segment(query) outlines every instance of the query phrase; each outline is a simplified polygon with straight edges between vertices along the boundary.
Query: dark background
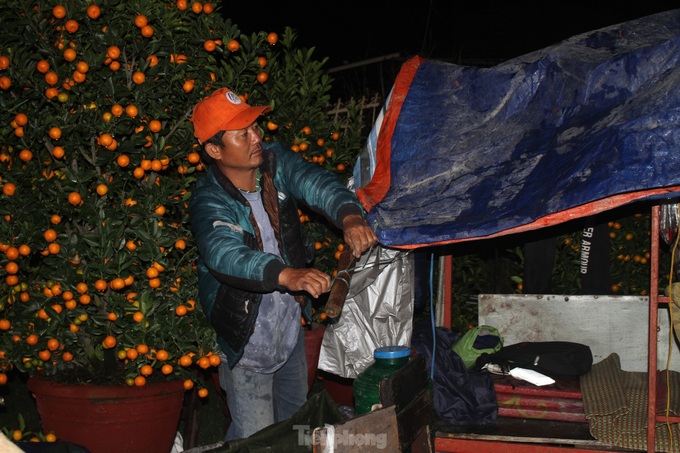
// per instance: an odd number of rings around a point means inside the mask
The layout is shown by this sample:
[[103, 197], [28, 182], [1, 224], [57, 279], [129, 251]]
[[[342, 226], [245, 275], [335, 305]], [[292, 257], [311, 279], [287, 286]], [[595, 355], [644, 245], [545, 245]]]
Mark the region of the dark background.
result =
[[[298, 34], [297, 47], [316, 48], [316, 58], [330, 58], [325, 67], [337, 81], [336, 94], [348, 96], [389, 89], [402, 62], [414, 55], [474, 66], [490, 66], [520, 55], [555, 44], [574, 35], [652, 14], [680, 7], [679, 1], [646, 1], [623, 6], [622, 2], [594, 0], [589, 2], [520, 1], [462, 2], [447, 0], [388, 1], [384, 0], [347, 0], [335, 3], [307, 0], [291, 2], [225, 2], [221, 12], [238, 25], [242, 32], [248, 34], [262, 30], [282, 33], [285, 26], [294, 28]], [[381, 60], [370, 64], [366, 60]]]

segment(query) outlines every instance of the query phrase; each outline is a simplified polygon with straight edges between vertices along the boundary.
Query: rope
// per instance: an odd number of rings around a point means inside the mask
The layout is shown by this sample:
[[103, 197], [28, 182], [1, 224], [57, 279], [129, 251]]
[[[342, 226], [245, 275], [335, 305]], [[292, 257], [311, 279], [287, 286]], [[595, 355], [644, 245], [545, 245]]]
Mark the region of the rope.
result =
[[[666, 370], [666, 386], [667, 396], [665, 412], [666, 420], [666, 425], [669, 435], [671, 449], [673, 445], [675, 445], [672, 427], [669, 420], [670, 414], [671, 388], [670, 365], [674, 343], [673, 340], [673, 328], [674, 324], [673, 313], [673, 309], [670, 304], [674, 304], [673, 285], [673, 280], [675, 261], [675, 256], [677, 251], [680, 238], [680, 231], [676, 231], [676, 236], [672, 250], [671, 257], [671, 262], [669, 275], [669, 310], [670, 321], [669, 319], [670, 326], [669, 339], [668, 354]], [[680, 210], [680, 204], [676, 207]]]
[[[369, 250], [365, 261], [362, 265], [355, 261], [355, 266], [348, 265], [345, 269], [339, 269], [336, 275], [331, 282], [331, 288], [337, 279], [344, 283], [349, 287], [352, 275], [363, 271], [370, 270], [370, 267], [377, 266], [387, 266], [398, 260], [399, 254], [386, 260], [380, 260], [379, 246], [373, 245]], [[370, 261], [370, 256], [375, 250], [377, 259], [373, 262]]]

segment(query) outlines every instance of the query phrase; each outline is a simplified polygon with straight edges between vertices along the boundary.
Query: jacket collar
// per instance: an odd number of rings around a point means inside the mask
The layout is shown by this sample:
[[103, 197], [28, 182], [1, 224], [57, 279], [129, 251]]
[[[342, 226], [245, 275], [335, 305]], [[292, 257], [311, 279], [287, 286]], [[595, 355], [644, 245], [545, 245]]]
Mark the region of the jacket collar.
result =
[[[215, 163], [210, 163], [209, 169], [220, 186], [230, 195], [237, 200], [245, 204], [246, 200], [240, 190], [223, 174]], [[268, 173], [273, 175], [275, 167], [275, 156], [273, 152], [263, 147], [263, 162], [259, 167], [262, 174]]]

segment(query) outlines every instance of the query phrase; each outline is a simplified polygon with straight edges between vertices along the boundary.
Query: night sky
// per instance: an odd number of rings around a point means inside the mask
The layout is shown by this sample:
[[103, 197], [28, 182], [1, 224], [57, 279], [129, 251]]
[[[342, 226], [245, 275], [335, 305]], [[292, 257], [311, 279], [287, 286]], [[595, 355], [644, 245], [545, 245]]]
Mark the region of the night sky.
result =
[[[223, 14], [230, 18], [247, 34], [261, 30], [281, 32], [285, 26], [290, 26], [298, 32], [297, 46], [305, 48], [315, 47], [317, 58], [329, 57], [326, 67], [334, 76], [353, 80], [354, 90], [371, 84], [376, 75], [390, 86], [402, 62], [415, 55], [467, 65], [488, 66], [555, 44], [574, 35], [652, 14], [680, 7], [677, 1], [644, 1], [634, 5], [623, 6], [622, 2], [595, 0], [587, 2], [568, 2], [558, 3], [552, 0], [532, 1], [481, 1], [461, 2], [450, 0], [417, 0], [413, 1], [377, 0], [345, 0], [337, 3], [337, 8], [332, 3], [315, 0], [302, 0], [291, 2], [223, 2]], [[397, 53], [401, 56], [388, 63], [376, 64], [340, 73], [332, 71], [344, 66]], [[233, 12], [226, 6], [233, 5]]]
[[233, 14], [229, 14], [242, 31], [248, 33], [261, 30], [281, 32], [286, 24], [298, 31], [298, 45], [306, 47], [316, 47], [320, 57], [331, 57], [330, 68], [347, 62], [351, 63], [398, 52], [407, 57], [415, 54], [440, 59], [464, 61], [481, 58], [503, 60], [545, 47], [577, 34], [662, 11], [680, 7], [678, 1], [643, 1], [636, 5], [623, 6], [621, 2], [595, 0], [587, 2], [571, 2], [557, 3], [551, 0], [533, 1], [459, 2], [452, 0], [391, 1], [381, 0], [343, 0], [334, 8], [333, 3], [316, 0], [303, 0], [291, 2], [224, 2], [234, 6]]

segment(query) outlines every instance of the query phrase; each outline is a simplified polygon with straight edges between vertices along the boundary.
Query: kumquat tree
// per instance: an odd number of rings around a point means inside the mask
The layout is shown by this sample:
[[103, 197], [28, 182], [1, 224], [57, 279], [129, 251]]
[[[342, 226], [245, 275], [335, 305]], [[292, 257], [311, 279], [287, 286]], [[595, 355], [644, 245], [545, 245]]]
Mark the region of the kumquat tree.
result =
[[[143, 386], [156, 379], [183, 379], [190, 388], [199, 370], [219, 364], [214, 337], [197, 302], [196, 250], [191, 235], [187, 206], [193, 182], [204, 169], [189, 118], [195, 103], [217, 88], [227, 86], [254, 104], [269, 104], [273, 111], [260, 123], [266, 140], [278, 140], [346, 179], [360, 145], [360, 126], [334, 124], [325, 114], [331, 82], [311, 49], [294, 48], [295, 32], [291, 29], [242, 33], [237, 26], [238, 17], [224, 18], [218, 1], [206, 3], [181, 0], [7, 0], [2, 10], [3, 31], [0, 37], [0, 330], [0, 364], [3, 376], [13, 370], [65, 379]], [[313, 214], [299, 213], [321, 266], [330, 271], [337, 265], [338, 236]]]

